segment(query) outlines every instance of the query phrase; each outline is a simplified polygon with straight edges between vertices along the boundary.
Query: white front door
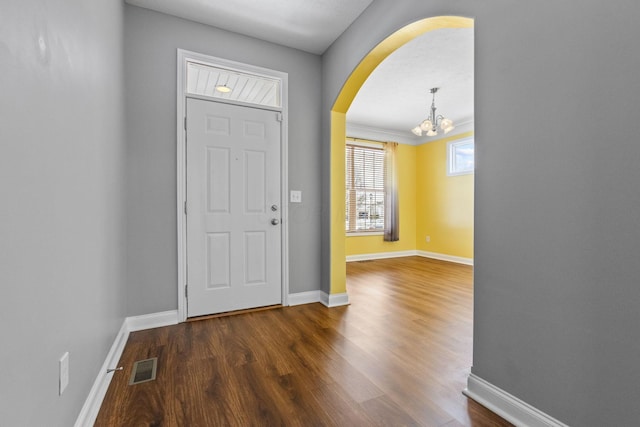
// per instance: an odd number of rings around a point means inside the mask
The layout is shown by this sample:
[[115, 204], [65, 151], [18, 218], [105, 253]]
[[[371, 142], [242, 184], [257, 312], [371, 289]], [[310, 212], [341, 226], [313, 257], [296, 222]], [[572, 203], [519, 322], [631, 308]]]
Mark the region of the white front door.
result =
[[187, 313], [189, 317], [278, 304], [282, 303], [281, 256], [281, 180], [280, 154], [281, 136], [280, 113], [273, 111], [188, 98], [187, 103], [187, 130], [186, 134], [187, 180]]

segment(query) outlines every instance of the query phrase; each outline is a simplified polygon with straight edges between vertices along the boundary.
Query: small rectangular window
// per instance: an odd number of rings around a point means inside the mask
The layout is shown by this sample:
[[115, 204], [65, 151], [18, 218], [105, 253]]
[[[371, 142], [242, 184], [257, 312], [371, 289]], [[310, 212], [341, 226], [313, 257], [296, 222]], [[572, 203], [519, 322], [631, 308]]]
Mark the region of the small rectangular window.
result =
[[474, 138], [466, 138], [461, 140], [451, 142], [448, 144], [447, 157], [447, 175], [450, 176], [470, 174], [474, 172]]
[[346, 148], [346, 232], [382, 232], [384, 228], [384, 165], [385, 153], [382, 147], [354, 144], [347, 143]]

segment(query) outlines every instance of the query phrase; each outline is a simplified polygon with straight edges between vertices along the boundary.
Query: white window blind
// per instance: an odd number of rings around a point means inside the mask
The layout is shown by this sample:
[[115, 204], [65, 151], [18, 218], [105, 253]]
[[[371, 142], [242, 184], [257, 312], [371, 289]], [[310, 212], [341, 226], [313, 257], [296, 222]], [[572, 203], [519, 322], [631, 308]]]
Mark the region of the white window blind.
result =
[[384, 160], [385, 156], [383, 148], [373, 147], [346, 143], [346, 232], [380, 232], [384, 230]]

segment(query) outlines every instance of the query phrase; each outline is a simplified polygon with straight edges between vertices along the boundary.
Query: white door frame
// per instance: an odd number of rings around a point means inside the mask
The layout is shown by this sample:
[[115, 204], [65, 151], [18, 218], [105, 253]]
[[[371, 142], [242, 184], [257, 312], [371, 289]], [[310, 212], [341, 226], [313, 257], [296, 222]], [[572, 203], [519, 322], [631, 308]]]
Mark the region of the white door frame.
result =
[[[282, 112], [281, 151], [281, 216], [282, 220], [281, 235], [281, 248], [282, 306], [288, 305], [289, 276], [288, 231], [288, 156], [288, 74], [283, 72], [237, 62], [189, 51], [178, 49], [177, 55], [177, 205], [178, 271], [177, 291], [178, 299], [178, 322], [184, 322], [187, 318], [187, 297], [186, 293], [187, 277], [186, 215], [185, 211], [186, 191], [186, 132], [185, 128], [187, 88], [186, 83], [186, 72], [187, 62], [193, 62], [277, 79], [281, 81], [281, 108], [265, 107], [258, 107]], [[221, 102], [239, 105], [247, 105], [242, 103], [212, 98], [188, 95], [213, 102]]]

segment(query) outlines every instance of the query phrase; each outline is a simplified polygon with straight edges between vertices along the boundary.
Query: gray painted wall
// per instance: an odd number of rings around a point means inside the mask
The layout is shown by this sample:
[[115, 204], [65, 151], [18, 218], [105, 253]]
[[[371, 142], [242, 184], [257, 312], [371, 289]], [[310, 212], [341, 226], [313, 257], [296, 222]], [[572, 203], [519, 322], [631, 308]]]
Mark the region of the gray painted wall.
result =
[[[72, 425], [124, 316], [176, 309], [175, 164], [175, 49], [179, 47], [290, 72], [290, 188], [303, 190], [305, 203], [291, 210], [291, 285], [294, 292], [318, 289], [317, 276], [328, 268], [327, 231], [320, 232], [320, 175], [328, 182], [328, 111], [345, 79], [361, 58], [385, 36], [420, 17], [454, 14], [476, 17], [476, 231], [474, 373], [571, 426], [634, 425], [640, 417], [637, 403], [639, 299], [638, 279], [640, 150], [635, 127], [640, 81], [636, 76], [640, 60], [638, 2], [617, 0], [604, 7], [594, 0], [530, 4], [505, 0], [407, 1], [377, 0], [322, 58], [322, 93], [319, 57], [132, 7], [126, 7], [126, 83], [122, 76], [122, 7], [119, 2], [70, 0], [55, 5], [36, 0], [0, 4], [0, 139], [3, 148], [0, 164], [2, 262], [0, 270], [0, 330], [3, 344], [0, 363], [5, 368], [0, 386], [0, 419], [4, 425]], [[71, 355], [71, 383], [63, 396], [57, 396], [57, 360], [67, 350]], [[127, 145], [124, 140], [122, 86], [126, 86]], [[324, 249], [321, 266], [318, 241], [322, 236]], [[323, 200], [328, 201], [328, 186], [324, 185]], [[319, 123], [321, 95], [323, 126]]]
[[[122, 57], [123, 7], [120, 2], [107, 0], [50, 2], [36, 0], [2, 1], [0, 8], [0, 195], [0, 364], [2, 371], [0, 382], [0, 424], [4, 426], [70, 426], [74, 423], [124, 318], [125, 312], [125, 237], [124, 178], [125, 166]], [[58, 397], [58, 361], [65, 351], [70, 351], [70, 383], [64, 394]]]
[[320, 131], [321, 60], [318, 56], [136, 7], [125, 6], [125, 45], [127, 133], [127, 201], [129, 209], [128, 226], [128, 316], [177, 309], [176, 162], [176, 52], [178, 48], [286, 72], [289, 76], [289, 188], [303, 191], [303, 203], [290, 205], [290, 293], [320, 289], [320, 196], [321, 192]]
[[[323, 200], [328, 200], [328, 112], [347, 76], [365, 54], [391, 32], [420, 18], [448, 14], [475, 17], [475, 133], [477, 164], [475, 188], [475, 317], [473, 373], [565, 423], [578, 426], [637, 425], [640, 415], [640, 390], [636, 381], [640, 376], [640, 309], [640, 264], [637, 259], [640, 248], [640, 146], [637, 126], [638, 116], [640, 49], [639, 2], [618, 0], [605, 4], [596, 0], [555, 2], [471, 1], [376, 0], [323, 57]], [[323, 271], [328, 271], [328, 230], [323, 230]]]

